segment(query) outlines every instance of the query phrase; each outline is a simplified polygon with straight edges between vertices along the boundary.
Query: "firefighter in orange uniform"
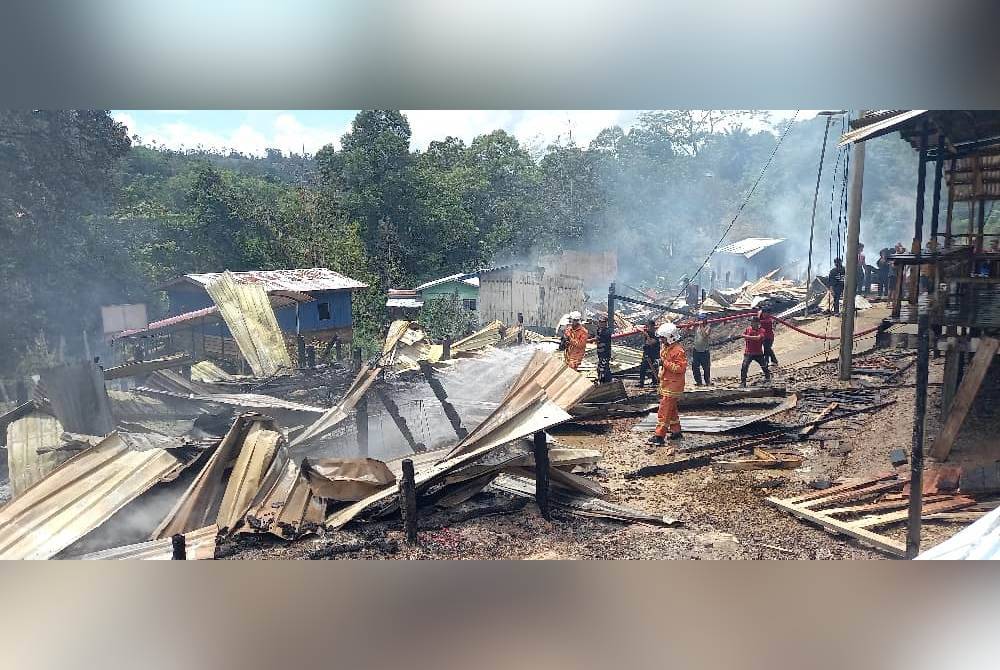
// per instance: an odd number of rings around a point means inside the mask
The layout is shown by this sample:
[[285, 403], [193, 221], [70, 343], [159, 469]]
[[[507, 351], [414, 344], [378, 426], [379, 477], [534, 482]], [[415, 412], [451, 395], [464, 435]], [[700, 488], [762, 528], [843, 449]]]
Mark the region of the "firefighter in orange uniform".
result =
[[570, 324], [563, 333], [564, 359], [567, 366], [575, 370], [577, 369], [584, 356], [589, 336], [587, 329], [581, 325], [582, 315], [577, 310], [569, 314]]
[[659, 390], [661, 398], [657, 416], [658, 420], [654, 436], [650, 438], [649, 444], [659, 446], [664, 444], [665, 439], [680, 439], [682, 435], [677, 405], [678, 399], [684, 391], [687, 357], [683, 348], [679, 343], [681, 336], [679, 329], [672, 323], [665, 323], [658, 328], [656, 334], [661, 343], [661, 368]]

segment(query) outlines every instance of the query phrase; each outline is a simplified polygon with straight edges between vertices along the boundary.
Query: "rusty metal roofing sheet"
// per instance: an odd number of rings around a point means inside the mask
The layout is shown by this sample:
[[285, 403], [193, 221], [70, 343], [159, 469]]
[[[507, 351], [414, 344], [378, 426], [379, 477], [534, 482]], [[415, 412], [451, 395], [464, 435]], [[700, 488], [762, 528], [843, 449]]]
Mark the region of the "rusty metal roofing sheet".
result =
[[248, 413], [238, 417], [204, 467], [157, 529], [152, 534], [151, 539], [162, 539], [178, 533], [186, 533], [214, 523], [224, 530], [231, 530], [243, 516], [265, 481], [269, 487], [274, 484], [267, 477], [283, 439], [272, 420], [258, 414]]
[[239, 283], [233, 274], [226, 272], [206, 283], [206, 289], [218, 307], [241, 352], [257, 377], [270, 377], [282, 370], [293, 368], [292, 363], [273, 309], [264, 290], [260, 285]]
[[[315, 291], [348, 290], [367, 288], [367, 284], [351, 278], [329, 269], [321, 268], [311, 268], [280, 270], [237, 272], [230, 273], [242, 284], [259, 284], [266, 292], [281, 291], [291, 291], [307, 293]], [[206, 273], [202, 274], [188, 274], [182, 277], [190, 282], [206, 286], [225, 273]]]
[[79, 453], [65, 462], [19, 497], [0, 509], [0, 559], [49, 559], [106, 521], [119, 510], [159, 482], [174, 476], [187, 464], [165, 450], [132, 451], [114, 432], [96, 446]]
[[325, 518], [326, 504], [314, 492], [304, 472], [304, 462], [301, 466], [282, 453], [285, 463], [280, 476], [271, 488], [263, 488], [251, 505], [246, 515], [246, 524], [241, 528], [240, 533], [269, 533], [281, 538], [290, 540], [318, 530]]
[[[78, 557], [78, 560], [171, 560], [173, 555], [172, 539], [168, 538], [150, 541], [94, 552]], [[215, 558], [217, 544], [218, 526], [211, 525], [185, 534], [186, 546], [186, 560], [211, 560]]]
[[55, 469], [66, 458], [67, 454], [43, 450], [59, 446], [63, 428], [56, 418], [36, 411], [7, 425], [7, 455], [9, 478], [12, 497], [16, 498]]
[[[426, 463], [415, 472], [416, 488], [420, 491], [443, 479], [450, 473], [501, 446], [570, 419], [570, 415], [547, 398], [537, 386], [530, 384], [520, 389], [527, 393], [532, 386], [536, 391], [535, 395], [517, 411], [505, 417], [505, 421], [494, 429], [479, 436], [475, 443], [467, 445], [472, 449], [436, 463]], [[339, 529], [365, 511], [381, 503], [389, 502], [397, 493], [397, 487], [389, 486], [381, 491], [336, 512], [326, 519], [327, 529]]]

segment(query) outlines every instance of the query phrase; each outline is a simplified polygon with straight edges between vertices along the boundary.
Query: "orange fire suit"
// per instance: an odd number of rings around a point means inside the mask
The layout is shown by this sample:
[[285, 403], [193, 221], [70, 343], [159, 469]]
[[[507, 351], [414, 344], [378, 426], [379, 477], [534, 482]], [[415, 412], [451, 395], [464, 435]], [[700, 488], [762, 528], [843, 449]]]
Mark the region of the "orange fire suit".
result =
[[582, 325], [572, 326], [567, 327], [564, 333], [566, 343], [565, 348], [564, 359], [567, 366], [575, 370], [577, 369], [585, 353], [586, 345], [589, 338], [589, 334], [586, 328]]
[[681, 344], [675, 343], [661, 348], [661, 368], [659, 390], [661, 398], [657, 416], [657, 423], [655, 434], [660, 437], [665, 437], [668, 431], [672, 433], [681, 433], [681, 428], [677, 406], [678, 399], [684, 391], [687, 357]]

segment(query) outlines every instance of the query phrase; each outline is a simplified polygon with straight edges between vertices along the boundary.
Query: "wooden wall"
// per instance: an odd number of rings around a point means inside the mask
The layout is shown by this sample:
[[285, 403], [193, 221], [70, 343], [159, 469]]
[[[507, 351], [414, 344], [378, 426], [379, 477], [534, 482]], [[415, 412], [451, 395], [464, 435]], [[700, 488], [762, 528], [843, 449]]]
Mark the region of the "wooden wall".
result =
[[518, 312], [523, 314], [525, 325], [554, 328], [563, 314], [575, 310], [581, 310], [584, 302], [583, 279], [546, 272], [544, 268], [504, 268], [480, 274], [479, 307], [481, 323], [499, 320], [506, 324], [516, 324]]

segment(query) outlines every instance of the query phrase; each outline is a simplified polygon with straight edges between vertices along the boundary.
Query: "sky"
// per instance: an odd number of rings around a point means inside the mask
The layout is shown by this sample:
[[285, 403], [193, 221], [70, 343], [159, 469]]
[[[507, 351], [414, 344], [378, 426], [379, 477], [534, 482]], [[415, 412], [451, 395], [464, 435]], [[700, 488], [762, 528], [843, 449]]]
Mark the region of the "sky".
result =
[[[357, 110], [251, 110], [125, 110], [112, 112], [112, 116], [128, 127], [130, 136], [139, 135], [142, 144], [155, 144], [173, 149], [233, 149], [249, 155], [263, 156], [266, 148], [277, 148], [286, 153], [312, 154], [330, 142], [339, 148], [341, 138], [348, 130]], [[531, 150], [540, 150], [552, 143], [567, 143], [571, 132], [574, 143], [585, 147], [603, 128], [618, 125], [627, 131], [641, 112], [621, 110], [545, 110], [523, 111], [481, 110], [403, 110], [411, 125], [411, 148], [424, 150], [431, 141], [455, 135], [468, 143], [478, 135], [500, 129], [508, 131]], [[778, 110], [771, 115], [774, 121], [790, 117], [793, 112]], [[816, 112], [804, 109], [799, 118], [808, 118]]]

